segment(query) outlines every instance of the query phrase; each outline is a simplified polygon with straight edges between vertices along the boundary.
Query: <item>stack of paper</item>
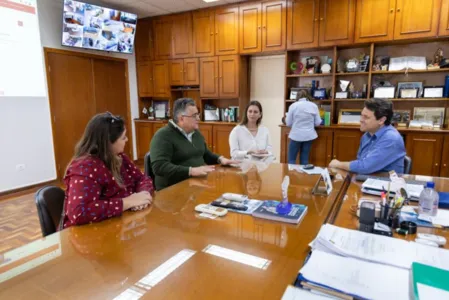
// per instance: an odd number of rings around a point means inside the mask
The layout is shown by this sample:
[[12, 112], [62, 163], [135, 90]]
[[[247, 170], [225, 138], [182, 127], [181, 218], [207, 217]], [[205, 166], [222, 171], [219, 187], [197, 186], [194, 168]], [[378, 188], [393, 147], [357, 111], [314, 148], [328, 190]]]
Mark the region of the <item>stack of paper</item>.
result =
[[447, 270], [449, 270], [449, 250], [431, 247], [416, 243], [384, 236], [371, 234], [359, 231], [342, 228], [325, 223], [322, 227], [317, 237], [310, 245], [313, 251], [323, 251], [342, 256], [355, 258], [361, 260], [407, 269], [410, 269], [413, 262], [418, 262]]
[[[383, 190], [388, 191], [388, 186], [390, 183], [390, 196], [394, 196], [396, 191], [400, 189], [400, 187], [398, 184], [391, 182], [387, 182], [383, 180], [374, 179], [369, 177], [362, 185], [362, 192], [369, 194], [379, 195]], [[423, 185], [411, 184], [406, 184], [405, 188], [408, 194], [412, 198], [418, 199], [424, 187]]]
[[436, 226], [449, 227], [449, 210], [447, 210], [439, 209], [436, 216], [422, 215], [418, 215], [418, 220], [424, 221], [432, 223], [432, 225]]
[[329, 300], [329, 298], [328, 297], [313, 293], [309, 291], [291, 286], [288, 286], [281, 300]]

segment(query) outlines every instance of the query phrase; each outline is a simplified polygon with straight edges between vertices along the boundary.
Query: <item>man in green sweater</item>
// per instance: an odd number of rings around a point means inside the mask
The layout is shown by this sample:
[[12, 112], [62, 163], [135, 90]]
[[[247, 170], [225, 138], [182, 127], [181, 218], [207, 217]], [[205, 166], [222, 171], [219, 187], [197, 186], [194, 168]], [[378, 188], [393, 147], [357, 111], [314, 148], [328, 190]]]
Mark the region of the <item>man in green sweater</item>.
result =
[[170, 120], [168, 125], [158, 130], [151, 141], [150, 150], [151, 164], [155, 177], [155, 182], [156, 190], [160, 190], [192, 177], [204, 176], [215, 169], [214, 164], [228, 165], [238, 163], [213, 153], [208, 149], [203, 136], [198, 130], [198, 124], [200, 119], [200, 115], [194, 101], [189, 98], [180, 98], [174, 102], [173, 116], [173, 120]]

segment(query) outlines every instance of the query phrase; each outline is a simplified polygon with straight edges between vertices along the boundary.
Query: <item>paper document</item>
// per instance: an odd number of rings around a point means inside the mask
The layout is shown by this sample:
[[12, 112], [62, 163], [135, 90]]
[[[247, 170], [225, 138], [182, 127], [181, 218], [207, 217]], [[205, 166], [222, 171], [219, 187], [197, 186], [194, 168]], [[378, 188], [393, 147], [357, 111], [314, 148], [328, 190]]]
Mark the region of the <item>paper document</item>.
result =
[[353, 258], [343, 257], [320, 251], [314, 251], [305, 265], [300, 271], [300, 278], [304, 281], [309, 282], [361, 298], [370, 299], [391, 299], [393, 294], [395, 300], [410, 299], [409, 294], [409, 271], [404, 269], [362, 261]]
[[288, 286], [282, 298], [282, 300], [329, 300], [329, 297], [322, 296], [303, 289], [291, 286]]
[[[417, 283], [419, 299], [422, 300], [445, 300], [449, 299], [449, 292], [444, 290], [426, 285], [425, 284]], [[291, 299], [296, 299], [294, 298], [288, 298]]]
[[408, 69], [417, 70], [426, 70], [427, 68], [426, 59], [425, 57], [413, 56], [404, 56], [406, 57], [401, 57], [391, 58], [390, 60], [389, 67], [389, 71], [396, 71]]
[[[383, 180], [374, 179], [372, 178], [368, 178], [362, 185], [362, 191], [369, 193], [369, 190], [380, 191], [384, 190], [388, 191], [388, 185], [390, 184], [390, 195], [392, 194], [394, 195], [396, 191], [400, 189], [401, 187], [400, 185], [392, 182], [387, 182]], [[405, 188], [409, 196], [412, 197], [419, 198], [420, 194], [424, 188], [424, 186], [422, 185], [410, 184], [406, 184]]]

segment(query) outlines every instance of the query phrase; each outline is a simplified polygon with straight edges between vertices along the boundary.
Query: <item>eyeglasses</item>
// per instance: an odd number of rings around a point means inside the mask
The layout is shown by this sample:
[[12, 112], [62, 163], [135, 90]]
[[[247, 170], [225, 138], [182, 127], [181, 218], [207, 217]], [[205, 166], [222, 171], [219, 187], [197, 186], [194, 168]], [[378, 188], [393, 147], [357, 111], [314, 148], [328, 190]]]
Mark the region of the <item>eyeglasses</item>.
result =
[[188, 116], [190, 115], [184, 115], [184, 114], [181, 116], [192, 118], [200, 119], [201, 114], [199, 113], [195, 113], [195, 114]]

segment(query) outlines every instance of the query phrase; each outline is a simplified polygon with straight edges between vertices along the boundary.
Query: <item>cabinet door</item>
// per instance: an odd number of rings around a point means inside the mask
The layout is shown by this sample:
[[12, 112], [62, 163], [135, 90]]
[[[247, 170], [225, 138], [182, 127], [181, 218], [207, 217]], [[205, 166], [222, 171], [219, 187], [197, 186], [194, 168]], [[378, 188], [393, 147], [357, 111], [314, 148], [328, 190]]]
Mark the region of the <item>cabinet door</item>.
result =
[[153, 89], [154, 87], [153, 93], [154, 97], [158, 97], [169, 98], [171, 94], [170, 92], [169, 71], [169, 61], [155, 61], [152, 63], [153, 73]]
[[333, 149], [332, 154], [333, 152], [332, 158], [337, 159], [341, 161], [351, 161], [357, 159], [357, 154], [359, 147], [361, 135], [360, 131], [357, 129], [352, 130], [335, 130], [333, 137]]
[[213, 151], [213, 126], [211, 125], [204, 124], [200, 124], [199, 129], [205, 140], [205, 142], [210, 151]]
[[179, 86], [184, 85], [184, 62], [183, 58], [178, 60], [171, 60], [170, 63], [170, 85], [173, 86]]
[[441, 165], [439, 177], [449, 177], [449, 136], [445, 136], [444, 138], [444, 142], [442, 154]]
[[210, 57], [206, 58], [200, 58], [200, 96], [203, 98], [219, 98], [218, 78], [219, 74], [218, 67], [218, 57]]
[[252, 3], [240, 5], [239, 12], [240, 24], [239, 22], [240, 30], [239, 34], [240, 44], [240, 54], [244, 54], [261, 52], [262, 49], [261, 44], [262, 15], [261, 13], [262, 7], [260, 3]]
[[331, 130], [323, 129], [317, 129], [318, 138], [313, 141], [311, 150], [310, 155], [310, 163], [316, 165], [316, 166], [327, 167], [331, 161], [332, 155], [333, 132]]
[[262, 51], [280, 51], [286, 49], [286, 18], [287, 14], [286, 9], [286, 1], [272, 1], [270, 2], [264, 2], [262, 5]]
[[199, 59], [197, 58], [193, 58], [189, 59], [185, 59], [184, 62], [184, 85], [188, 86], [195, 85], [199, 85], [199, 80], [200, 82], [199, 75]]
[[137, 62], [145, 61], [149, 61], [154, 59], [153, 47], [152, 32], [152, 22], [149, 20], [139, 20], [139, 25], [136, 30], [135, 41], [135, 54]]
[[202, 57], [209, 56], [213, 56], [215, 53], [215, 18], [214, 11], [210, 10], [202, 10], [193, 13], [193, 48], [194, 56]]
[[164, 123], [153, 123], [153, 135], [156, 134], [157, 131], [161, 128], [165, 127], [167, 125]]
[[353, 43], [354, 37], [355, 13], [355, 0], [320, 0], [320, 22], [319, 45], [322, 46], [329, 46], [347, 44]]
[[192, 57], [193, 52], [192, 49], [193, 29], [192, 28], [192, 13], [185, 13], [173, 17], [172, 42], [172, 58], [183, 58]]
[[144, 159], [145, 154], [149, 151], [151, 139], [153, 135], [153, 127], [152, 123], [148, 122], [135, 122], [136, 136], [137, 151], [137, 155], [138, 159]]
[[442, 0], [442, 3], [440, 15], [440, 19], [438, 35], [441, 36], [448, 36], [449, 34], [449, 0]]
[[157, 19], [153, 21], [154, 39], [154, 44], [155, 60], [162, 60], [171, 58], [172, 46], [172, 26], [173, 22], [171, 17], [162, 17]]
[[225, 125], [214, 125], [213, 128], [213, 150], [216, 154], [225, 156], [226, 157], [230, 157], [229, 136], [233, 128], [233, 126]]
[[238, 55], [230, 55], [228, 56], [219, 56], [219, 94], [220, 98], [239, 98], [239, 65], [240, 59]]
[[434, 176], [439, 176], [440, 172], [441, 153], [443, 145], [444, 136], [440, 134], [417, 134], [413, 133], [406, 136], [406, 148], [407, 154], [412, 160], [411, 174]]
[[356, 11], [355, 42], [372, 42], [393, 40], [394, 26], [395, 16], [396, 0], [357, 0]]
[[239, 39], [238, 35], [239, 31], [239, 14], [238, 7], [231, 7], [225, 8], [217, 9], [215, 13], [215, 55], [237, 54], [239, 49], [238, 50]]
[[288, 150], [289, 140], [288, 136], [290, 131], [290, 128], [285, 126], [282, 126], [281, 129], [281, 153], [280, 162], [283, 163], [288, 163]]
[[319, 0], [288, 0], [288, 10], [287, 14], [288, 18], [287, 23], [287, 49], [290, 50], [305, 48], [317, 47], [319, 43]]
[[438, 26], [439, 21], [441, 0], [428, 0], [424, 1], [420, 0], [397, 0], [394, 36], [394, 40], [403, 39], [432, 37], [437, 35]]
[[153, 83], [151, 62], [137, 62], [137, 71], [138, 87], [138, 91], [139, 97], [152, 97], [153, 95]]

